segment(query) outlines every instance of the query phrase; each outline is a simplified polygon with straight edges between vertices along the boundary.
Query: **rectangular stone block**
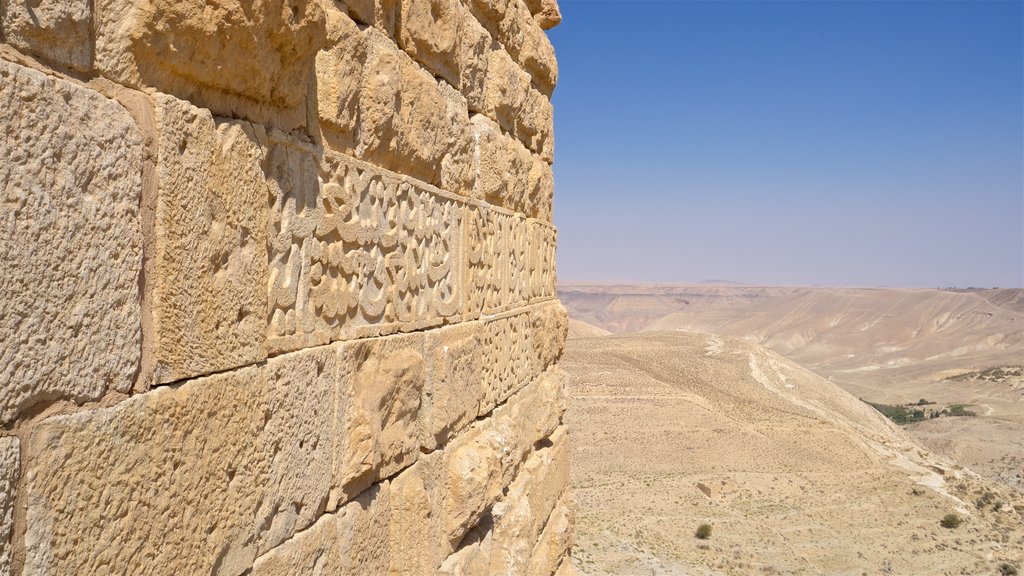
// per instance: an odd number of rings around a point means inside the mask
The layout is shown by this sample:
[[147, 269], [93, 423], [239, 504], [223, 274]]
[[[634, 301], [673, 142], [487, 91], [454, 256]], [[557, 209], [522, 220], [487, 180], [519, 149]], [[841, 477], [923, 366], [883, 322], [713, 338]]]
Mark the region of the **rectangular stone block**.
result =
[[169, 96], [156, 96], [157, 165], [157, 198], [154, 228], [155, 233], [153, 307], [157, 382], [167, 382], [251, 364], [266, 358], [267, 262], [267, 182], [263, 172], [262, 129], [246, 122], [214, 119], [210, 112]]
[[97, 399], [110, 390], [129, 391], [137, 375], [141, 351], [141, 320], [139, 282], [142, 263], [142, 236], [139, 212], [144, 144], [138, 126], [123, 106], [87, 88], [12, 63], [0, 62], [0, 101], [10, 104], [0, 107], [0, 185], [5, 202], [0, 237], [0, 343], [0, 425], [7, 424], [32, 407], [61, 399], [83, 402]]
[[12, 549], [11, 537], [13, 533], [13, 514], [15, 497], [20, 471], [19, 441], [17, 437], [0, 437], [0, 576], [7, 576], [11, 575]]
[[478, 322], [469, 322], [425, 332], [425, 353], [427, 365], [427, 377], [422, 403], [421, 446], [426, 450], [433, 450], [443, 445], [474, 421], [478, 414], [481, 401], [482, 355], [478, 340], [482, 325]]
[[330, 485], [334, 374], [331, 350], [317, 349], [272, 359], [267, 365], [197, 379], [175, 388], [163, 387], [110, 407], [47, 419], [32, 430], [27, 440], [25, 468], [27, 513], [25, 574], [240, 574], [252, 566], [255, 557], [309, 525], [324, 509]]
[[557, 232], [550, 223], [538, 220], [531, 220], [528, 224], [530, 228], [529, 237], [528, 273], [529, 277], [529, 299], [534, 302], [556, 298], [557, 294], [556, 256]]
[[314, 66], [314, 58], [326, 38], [323, 10], [319, 0], [230, 0], [215, 2], [200, 0], [95, 0], [95, 66], [104, 77], [132, 87], [150, 86], [201, 105], [222, 114], [275, 124], [303, 122], [305, 115], [304, 104]]
[[360, 29], [343, 14], [335, 13], [330, 18], [332, 43], [316, 59], [318, 86], [319, 114], [325, 142], [335, 150], [435, 185], [441, 183], [442, 165], [470, 161], [468, 154], [457, 146], [466, 130], [468, 111], [466, 99], [447, 82], [439, 81], [415, 62], [381, 31], [375, 28]]
[[20, 50], [52, 63], [85, 72], [91, 68], [93, 47], [91, 38], [92, 16], [89, 0], [0, 0], [0, 22], [2, 26], [4, 40]]
[[473, 198], [513, 211], [531, 215], [535, 210], [530, 193], [530, 173], [533, 163], [533, 158], [527, 149], [519, 142], [503, 133], [498, 125], [484, 115], [475, 115], [470, 119], [469, 128], [473, 143]]
[[532, 324], [529, 310], [484, 321], [479, 337], [479, 346], [482, 356], [482, 366], [480, 415], [484, 415], [528, 383], [539, 373], [531, 341]]
[[400, 0], [397, 12], [395, 38], [399, 46], [411, 57], [434, 75], [443, 79], [452, 86], [459, 89], [468, 102], [471, 109], [477, 109], [482, 100], [483, 81], [486, 73], [487, 57], [493, 41], [488, 33], [459, 0]]
[[551, 436], [561, 423], [566, 404], [563, 390], [561, 373], [555, 370], [549, 370], [509, 398], [506, 402], [495, 409], [490, 419], [491, 429], [499, 436], [502, 449], [500, 456], [501, 462], [501, 486], [507, 486], [516, 478], [521, 466], [533, 450], [535, 443]]
[[466, 261], [466, 314], [468, 318], [475, 318], [488, 314], [496, 314], [523, 304], [529, 300], [528, 235], [526, 220], [520, 216], [486, 206], [469, 205], [466, 212], [467, 246]]
[[251, 576], [289, 576], [301, 574], [329, 574], [341, 576], [387, 576], [394, 553], [391, 542], [392, 508], [389, 483], [385, 481], [372, 487], [334, 513], [325, 514], [310, 529], [300, 533], [283, 545], [256, 559], [251, 572]]
[[462, 253], [462, 214], [464, 201], [440, 190], [336, 153], [325, 152], [318, 185], [289, 186], [288, 181], [311, 179], [316, 167], [303, 168], [303, 177], [286, 178], [277, 174], [275, 157], [285, 154], [272, 147], [270, 162], [272, 178], [280, 179], [280, 185], [271, 185], [269, 346], [275, 351], [294, 349], [340, 339], [422, 329], [460, 318], [463, 310]]
[[507, 576], [526, 573], [532, 551], [549, 516], [568, 485], [568, 462], [567, 437], [564, 427], [557, 429], [548, 441], [549, 446], [532, 453], [503, 497], [492, 509], [493, 526], [488, 573], [495, 576]]
[[526, 212], [527, 215], [538, 219], [549, 224], [553, 222], [553, 212], [554, 178], [551, 165], [534, 154], [531, 168], [528, 174], [528, 193], [531, 209]]
[[540, 92], [550, 97], [557, 82], [557, 66], [552, 45], [531, 11], [522, 0], [462, 0], [465, 4], [487, 30], [509, 53], [517, 64], [529, 74], [532, 82]]
[[562, 498], [548, 519], [540, 538], [533, 551], [526, 574], [530, 576], [552, 576], [567, 557], [575, 541], [575, 506], [571, 494], [567, 493]]
[[336, 406], [336, 431], [334, 466], [335, 484], [339, 491], [338, 501], [347, 500], [381, 479], [392, 475], [415, 462], [418, 455], [421, 435], [421, 400], [427, 375], [423, 356], [424, 336], [418, 333], [413, 334], [347, 342], [338, 346], [338, 361], [340, 368]]
[[562, 355], [568, 331], [568, 314], [566, 309], [556, 300], [534, 307], [531, 317], [531, 341], [533, 349], [532, 360], [538, 372], [546, 370], [555, 364]]

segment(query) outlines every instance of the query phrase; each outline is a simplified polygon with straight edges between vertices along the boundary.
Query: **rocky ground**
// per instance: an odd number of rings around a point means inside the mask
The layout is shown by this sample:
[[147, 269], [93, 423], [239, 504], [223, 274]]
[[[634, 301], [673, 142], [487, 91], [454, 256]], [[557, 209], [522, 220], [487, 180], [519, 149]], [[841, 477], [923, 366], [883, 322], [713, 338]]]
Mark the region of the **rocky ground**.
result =
[[[852, 395], [798, 365], [755, 344], [729, 338], [674, 332], [573, 339], [562, 362], [569, 375], [568, 390], [572, 403], [566, 416], [572, 433], [572, 484], [578, 503], [578, 543], [574, 553], [581, 572], [588, 575], [705, 574], [992, 574], [1024, 567], [1024, 496], [925, 450], [906, 433]], [[954, 514], [964, 522], [954, 529], [939, 526], [945, 515]], [[703, 541], [694, 535], [700, 523], [711, 525], [711, 537]]]

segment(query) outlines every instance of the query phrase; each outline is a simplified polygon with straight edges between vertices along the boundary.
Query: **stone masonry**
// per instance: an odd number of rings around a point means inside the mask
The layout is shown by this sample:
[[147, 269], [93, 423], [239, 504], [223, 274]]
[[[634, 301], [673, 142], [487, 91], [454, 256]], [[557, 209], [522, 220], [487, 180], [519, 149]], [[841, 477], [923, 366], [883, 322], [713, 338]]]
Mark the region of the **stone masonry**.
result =
[[569, 321], [555, 294], [555, 230], [552, 224], [553, 92], [558, 68], [546, 31], [562, 18], [551, 0], [0, 0], [0, 407], [0, 576], [73, 575], [571, 575], [574, 509], [568, 486], [568, 444], [559, 361]]

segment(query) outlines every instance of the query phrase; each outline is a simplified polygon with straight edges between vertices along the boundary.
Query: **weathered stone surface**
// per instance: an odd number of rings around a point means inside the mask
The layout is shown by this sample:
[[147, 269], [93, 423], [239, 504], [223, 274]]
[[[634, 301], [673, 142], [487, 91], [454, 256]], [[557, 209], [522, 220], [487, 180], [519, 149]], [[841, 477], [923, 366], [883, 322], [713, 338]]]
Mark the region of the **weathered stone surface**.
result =
[[254, 363], [266, 357], [267, 263], [266, 247], [268, 187], [260, 165], [264, 157], [258, 141], [260, 130], [243, 121], [216, 121], [209, 112], [169, 96], [159, 95], [156, 100], [158, 194], [154, 227], [156, 239], [153, 313], [158, 382], [168, 382]]
[[481, 401], [480, 414], [485, 414], [547, 369], [561, 355], [567, 333], [567, 312], [558, 302], [553, 302], [532, 306], [513, 313], [485, 321], [479, 335], [478, 345], [482, 355]]
[[530, 89], [524, 97], [522, 110], [516, 119], [514, 129], [516, 137], [545, 161], [549, 163], [554, 161], [553, 108], [551, 102], [535, 90]]
[[478, 340], [482, 326], [479, 322], [470, 322], [426, 332], [425, 337], [425, 351], [427, 366], [427, 378], [422, 401], [422, 411], [421, 446], [427, 450], [432, 450], [444, 444], [474, 421], [478, 414], [481, 400], [482, 355]]
[[495, 576], [521, 574], [525, 573], [534, 547], [544, 525], [559, 499], [568, 486], [568, 456], [565, 427], [557, 429], [548, 440], [550, 446], [534, 452], [523, 466], [515, 480], [506, 491], [502, 499], [492, 509], [493, 531], [489, 553], [490, 574]]
[[439, 538], [439, 525], [438, 502], [435, 489], [434, 458], [427, 456], [397, 476], [390, 482], [391, 502], [391, 525], [390, 529], [391, 549], [390, 575], [414, 576], [425, 574], [434, 574], [448, 548]]
[[419, 66], [389, 38], [376, 28], [359, 29], [342, 14], [333, 14], [330, 19], [332, 44], [317, 57], [319, 113], [326, 141], [333, 149], [433, 184], [441, 183], [442, 162], [452, 162], [452, 150], [465, 132], [468, 121], [467, 101], [454, 87], [439, 81]]
[[11, 572], [12, 549], [11, 542], [15, 493], [20, 472], [19, 445], [18, 437], [0, 437], [0, 576], [8, 576]]
[[0, 0], [0, 11], [4, 40], [22, 51], [33, 54], [53, 63], [86, 72], [92, 65], [92, 43], [90, 35], [92, 15], [88, 0]]
[[440, 489], [443, 495], [441, 500], [442, 532], [448, 544], [453, 548], [462, 540], [465, 535], [481, 518], [493, 502], [497, 500], [503, 487], [501, 469], [502, 440], [492, 422], [483, 422], [475, 425], [454, 441], [445, 452], [441, 470], [444, 474]]
[[220, 114], [246, 117], [276, 124], [284, 117], [280, 110], [297, 109], [303, 104], [314, 67], [314, 56], [325, 40], [324, 16], [319, 0], [228, 0], [217, 2], [198, 0], [95, 0], [96, 33], [95, 66], [105, 77], [130, 86], [150, 86], [209, 108]]
[[533, 156], [533, 162], [528, 174], [528, 195], [531, 199], [531, 209], [527, 211], [528, 215], [547, 223], [553, 223], [553, 210], [554, 178], [551, 166], [537, 156]]
[[491, 429], [497, 433], [502, 447], [500, 456], [501, 466], [501, 486], [508, 486], [516, 477], [521, 467], [534, 448], [535, 443], [552, 435], [561, 422], [566, 407], [562, 383], [562, 374], [556, 370], [549, 370], [514, 395], [504, 404], [495, 409], [490, 423]]
[[369, 26], [374, 26], [390, 37], [395, 37], [396, 18], [399, 0], [348, 0], [344, 3], [347, 15], [357, 22]]
[[473, 197], [491, 204], [521, 213], [528, 214], [533, 211], [529, 196], [529, 176], [533, 161], [529, 152], [518, 142], [503, 133], [497, 123], [482, 115], [475, 115], [471, 118], [469, 126], [474, 145], [473, 163], [474, 175]]
[[51, 418], [33, 429], [27, 441], [26, 481], [27, 517], [25, 574], [239, 574], [251, 566], [255, 556], [310, 523], [324, 507], [329, 487], [332, 377], [330, 351], [318, 349], [275, 359], [265, 368], [255, 367], [198, 379], [177, 388], [161, 388], [108, 408]]
[[484, 322], [480, 335], [479, 345], [482, 355], [481, 401], [480, 414], [485, 414], [529, 382], [539, 373], [530, 344], [531, 321], [529, 311], [525, 311]]
[[531, 576], [550, 576], [555, 573], [575, 542], [575, 507], [571, 494], [567, 493], [562, 498], [548, 519], [541, 537], [534, 549], [526, 575]]
[[59, 398], [79, 402], [97, 399], [109, 390], [129, 391], [138, 371], [141, 340], [139, 281], [142, 259], [142, 237], [139, 215], [142, 168], [142, 139], [138, 128], [124, 107], [90, 90], [11, 63], [0, 62], [0, 100], [9, 105], [0, 107], [0, 184], [5, 205], [0, 228], [0, 259], [5, 271], [0, 277], [0, 413], [0, 424], [10, 422], [30, 407]]
[[481, 103], [484, 78], [486, 73], [487, 55], [491, 48], [492, 40], [488, 33], [459, 0], [401, 0], [397, 14], [395, 38], [399, 46], [435, 76], [442, 78], [449, 84], [459, 89], [468, 101], [471, 109], [478, 109]]
[[289, 576], [299, 574], [336, 574], [340, 576], [387, 576], [394, 552], [391, 544], [392, 512], [390, 484], [386, 481], [372, 487], [334, 513], [324, 515], [309, 529], [255, 561], [251, 576]]
[[547, 30], [556, 26], [561, 23], [562, 18], [558, 4], [556, 0], [524, 0], [538, 25], [542, 30]]
[[378, 480], [392, 475], [413, 463], [419, 453], [421, 399], [426, 377], [422, 333], [344, 343], [339, 348], [340, 377], [338, 386], [335, 461], [335, 483], [347, 499], [361, 492]]
[[[423, 329], [461, 316], [463, 307], [462, 271], [462, 199], [339, 154], [326, 153], [320, 172], [320, 185], [271, 186], [270, 291], [270, 345], [272, 350], [285, 350], [344, 338]], [[311, 163], [304, 177], [277, 178], [283, 182], [308, 180], [316, 175], [316, 167]], [[276, 174], [275, 151], [271, 152], [270, 173]]]
[[463, 0], [479, 21], [525, 71], [529, 74], [533, 84], [546, 96], [550, 96], [557, 82], [557, 65], [550, 42], [528, 7], [522, 0]]
[[528, 263], [529, 284], [528, 291], [531, 301], [551, 300], [557, 297], [556, 285], [557, 281], [555, 264], [557, 237], [557, 232], [549, 223], [537, 220], [533, 220], [528, 223], [530, 228], [528, 239], [529, 246]]

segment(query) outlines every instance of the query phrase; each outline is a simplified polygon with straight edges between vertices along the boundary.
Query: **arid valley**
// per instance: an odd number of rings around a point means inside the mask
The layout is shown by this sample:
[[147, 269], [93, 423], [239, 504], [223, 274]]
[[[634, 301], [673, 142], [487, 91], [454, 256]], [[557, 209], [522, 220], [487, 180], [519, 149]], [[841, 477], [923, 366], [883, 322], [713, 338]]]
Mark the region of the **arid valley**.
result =
[[[1024, 561], [1024, 374], [1024, 290], [960, 290], [651, 285], [563, 284], [558, 294], [570, 313], [570, 334], [563, 365], [568, 375], [573, 487], [578, 503], [577, 567], [583, 574], [1016, 574]], [[702, 523], [711, 527], [706, 539], [694, 536]], [[961, 522], [953, 528], [942, 524], [948, 514]]]

